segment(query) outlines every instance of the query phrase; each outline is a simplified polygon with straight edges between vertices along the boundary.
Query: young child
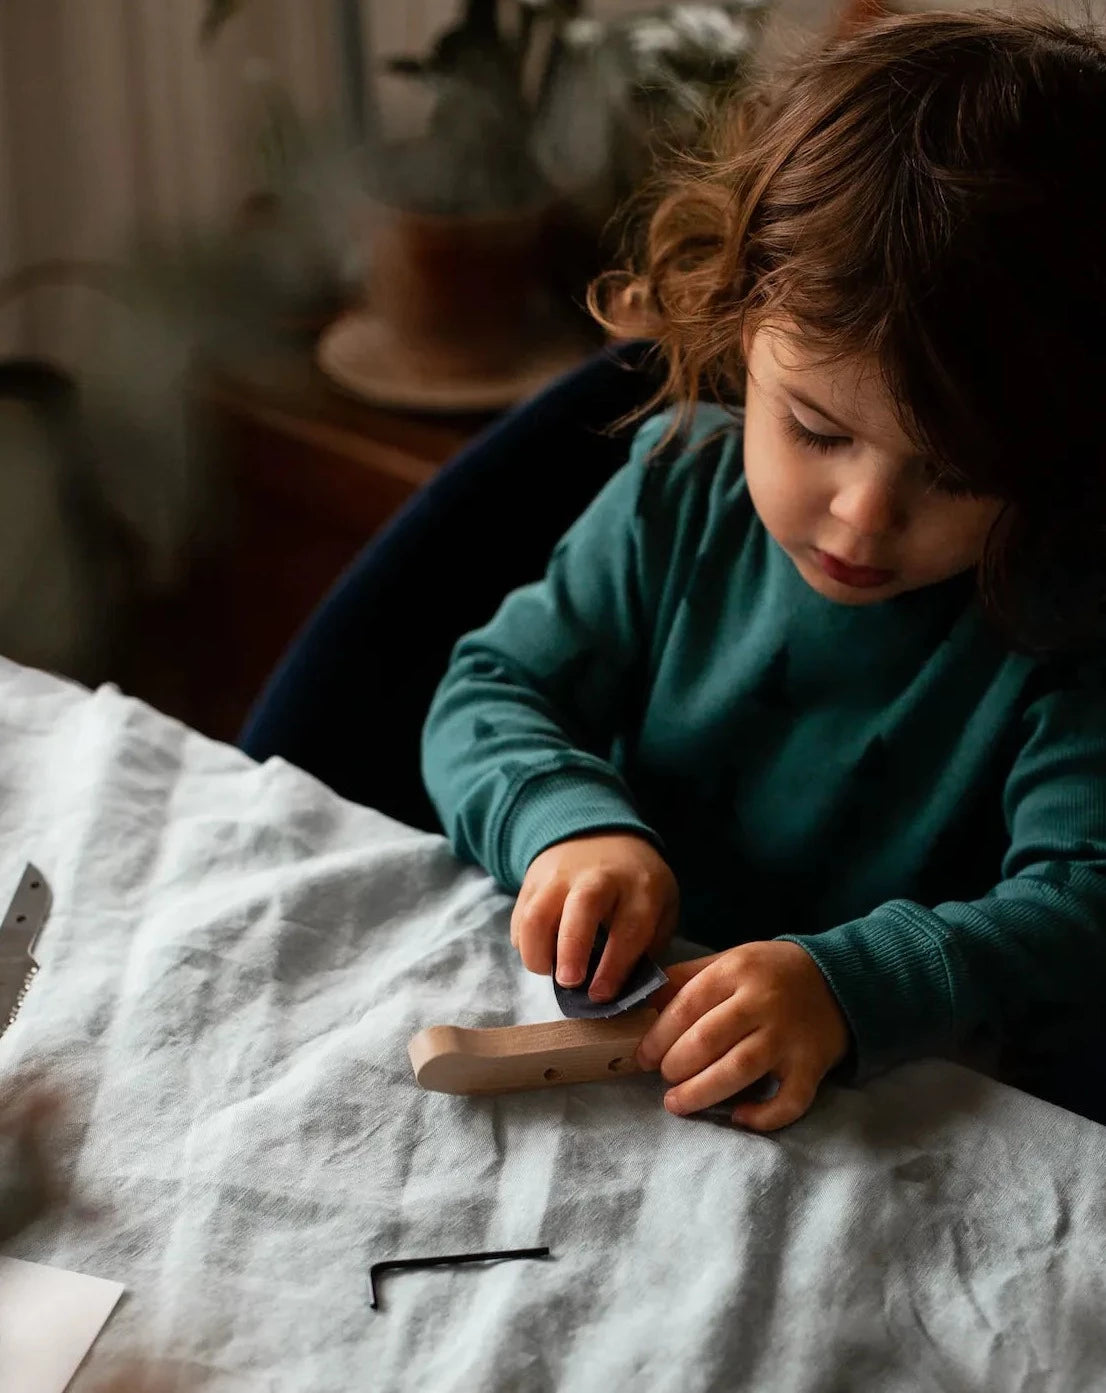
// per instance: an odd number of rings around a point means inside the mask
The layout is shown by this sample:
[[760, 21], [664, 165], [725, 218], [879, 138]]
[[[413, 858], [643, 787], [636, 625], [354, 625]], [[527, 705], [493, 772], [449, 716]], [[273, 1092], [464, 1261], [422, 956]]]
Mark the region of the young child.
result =
[[815, 54], [724, 122], [716, 149], [687, 162], [655, 209], [630, 289], [650, 307], [675, 409], [642, 425], [627, 463], [558, 546], [543, 581], [512, 594], [489, 625], [459, 643], [424, 730], [424, 778], [456, 849], [519, 894], [510, 932], [527, 968], [578, 985], [599, 924], [611, 932], [591, 993], [609, 999], [640, 953], [658, 949], [673, 929], [722, 951], [671, 970], [675, 991], [638, 1053], [670, 1083], [665, 1106], [678, 1115], [713, 1106], [770, 1073], [781, 1083], [774, 1099], [738, 1105], [734, 1121], [765, 1131], [801, 1117], [828, 1071], [854, 1076], [925, 1053], [1003, 1052], [1005, 1075], [1047, 1091], [1050, 1070], [1071, 1068], [1106, 997], [1106, 717], [1099, 630], [1106, 590], [1106, 44], [1082, 31], [981, 13], [890, 19]]

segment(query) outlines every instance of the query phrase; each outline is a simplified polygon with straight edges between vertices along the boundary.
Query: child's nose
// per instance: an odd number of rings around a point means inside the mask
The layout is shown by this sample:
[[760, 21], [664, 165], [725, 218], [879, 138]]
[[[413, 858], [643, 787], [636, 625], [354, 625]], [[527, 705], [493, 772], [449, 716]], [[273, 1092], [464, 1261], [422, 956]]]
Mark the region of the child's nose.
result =
[[878, 536], [895, 530], [901, 521], [901, 499], [893, 481], [874, 470], [853, 474], [839, 483], [830, 506], [830, 514], [860, 536]]

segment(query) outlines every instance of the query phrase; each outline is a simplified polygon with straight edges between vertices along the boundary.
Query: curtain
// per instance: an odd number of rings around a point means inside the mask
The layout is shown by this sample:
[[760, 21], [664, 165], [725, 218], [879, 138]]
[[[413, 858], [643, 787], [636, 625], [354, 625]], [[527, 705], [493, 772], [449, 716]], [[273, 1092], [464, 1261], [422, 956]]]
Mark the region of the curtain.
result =
[[[211, 47], [202, 50], [197, 39], [204, 0], [0, 0], [0, 276], [41, 258], [110, 258], [143, 231], [169, 234], [176, 228], [228, 216], [257, 181], [258, 95], [250, 76], [264, 64], [309, 120], [338, 118], [340, 76], [335, 15], [341, 0], [244, 0]], [[0, 351], [52, 352], [65, 361], [85, 291], [39, 289], [0, 311]], [[369, 52], [379, 58], [423, 50], [429, 39], [455, 16], [462, 0], [352, 0], [360, 4]], [[772, 28], [788, 48], [841, 8], [834, 0], [777, 0]], [[609, 17], [655, 6], [659, 0], [590, 0], [587, 11]], [[1104, 0], [1051, 0], [1046, 9], [1100, 16]], [[377, 78], [384, 110], [411, 97], [410, 85]], [[945, 0], [915, 0], [911, 7], [949, 3]]]
[[[243, 0], [209, 48], [197, 41], [204, 0], [0, 0], [0, 276], [47, 258], [103, 259], [115, 255], [142, 233], [166, 234], [229, 217], [257, 182], [259, 107], [257, 73], [267, 71], [279, 82], [306, 120], [339, 120], [341, 103], [337, 16], [342, 0]], [[0, 308], [0, 354], [18, 351], [50, 355], [70, 367], [89, 290], [39, 288]], [[462, 0], [352, 0], [360, 4], [367, 51], [377, 59], [419, 51], [456, 16]], [[804, 28], [836, 7], [831, 0], [776, 0], [780, 19]], [[403, 104], [418, 101], [410, 85], [378, 74], [375, 82], [386, 117], [404, 120]], [[614, 16], [656, 6], [659, 0], [593, 0], [584, 8], [595, 15]]]
[[[176, 229], [228, 217], [257, 180], [258, 85], [251, 81], [263, 65], [274, 73], [308, 118], [329, 115], [335, 98], [335, 69], [330, 0], [251, 0], [206, 50], [198, 42], [201, 0], [4, 0], [0, 5], [0, 276], [43, 258], [104, 259], [116, 255], [143, 233], [165, 237]], [[0, 311], [0, 350], [47, 354], [67, 364], [87, 290], [38, 288]]]

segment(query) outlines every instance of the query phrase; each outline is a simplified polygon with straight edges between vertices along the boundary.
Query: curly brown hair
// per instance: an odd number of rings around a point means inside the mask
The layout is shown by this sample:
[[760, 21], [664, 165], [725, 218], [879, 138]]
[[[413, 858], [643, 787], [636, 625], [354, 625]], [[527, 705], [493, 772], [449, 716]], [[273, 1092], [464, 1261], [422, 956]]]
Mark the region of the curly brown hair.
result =
[[1106, 415], [1098, 403], [1106, 385], [1106, 44], [1095, 32], [1052, 21], [980, 12], [893, 17], [831, 42], [721, 111], [704, 149], [686, 155], [660, 177], [630, 270], [600, 279], [591, 290], [592, 311], [611, 328], [610, 290], [638, 296], [667, 365], [667, 380], [653, 405], [674, 401], [685, 416], [704, 393], [722, 402], [740, 402], [747, 336], [767, 321], [797, 326], [806, 345], [833, 358], [861, 354], [877, 361], [905, 431], [926, 454], [943, 486], [1005, 502], [980, 566], [980, 589], [989, 608], [1019, 646], [1040, 652], [1100, 640], [1106, 592]]

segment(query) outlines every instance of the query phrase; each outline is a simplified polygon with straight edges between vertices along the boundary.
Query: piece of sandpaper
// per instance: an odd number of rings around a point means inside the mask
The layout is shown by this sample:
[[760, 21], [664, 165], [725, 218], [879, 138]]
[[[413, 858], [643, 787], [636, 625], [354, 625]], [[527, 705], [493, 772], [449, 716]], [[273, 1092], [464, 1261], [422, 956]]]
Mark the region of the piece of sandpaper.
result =
[[608, 1002], [595, 1002], [589, 998], [588, 991], [607, 942], [607, 931], [601, 928], [597, 934], [590, 957], [584, 982], [579, 986], [571, 988], [563, 987], [554, 978], [554, 990], [558, 1006], [564, 1016], [579, 1019], [599, 1019], [613, 1017], [640, 1005], [653, 993], [668, 982], [667, 976], [648, 956], [642, 956], [631, 970], [617, 996]]
[[4, 1393], [64, 1393], [125, 1289], [121, 1283], [0, 1256], [0, 1387]]

